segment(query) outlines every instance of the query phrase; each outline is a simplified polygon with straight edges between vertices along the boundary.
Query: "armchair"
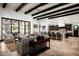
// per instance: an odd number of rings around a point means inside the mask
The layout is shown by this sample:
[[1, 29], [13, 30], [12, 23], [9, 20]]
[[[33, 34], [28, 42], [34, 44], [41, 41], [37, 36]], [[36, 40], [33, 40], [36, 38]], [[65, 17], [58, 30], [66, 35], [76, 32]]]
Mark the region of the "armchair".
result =
[[52, 39], [56, 39], [56, 34], [53, 32], [52, 31], [51, 38]]
[[58, 32], [56, 34], [56, 39], [58, 40], [62, 40], [63, 38], [62, 34]]
[[12, 34], [5, 34], [4, 37], [4, 42], [7, 43], [11, 43], [15, 42], [14, 38]]

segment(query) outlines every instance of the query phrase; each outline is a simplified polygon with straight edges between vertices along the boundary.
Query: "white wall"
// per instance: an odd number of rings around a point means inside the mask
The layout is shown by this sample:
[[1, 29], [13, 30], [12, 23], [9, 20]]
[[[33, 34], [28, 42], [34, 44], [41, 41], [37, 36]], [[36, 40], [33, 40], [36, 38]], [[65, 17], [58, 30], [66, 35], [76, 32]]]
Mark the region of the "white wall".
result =
[[1, 17], [0, 19], [0, 41], [1, 39]]
[[[48, 26], [51, 25], [58, 25], [56, 24], [61, 25], [62, 25], [66, 23], [72, 24], [75, 25], [73, 24], [78, 25], [79, 25], [79, 14], [77, 14], [69, 16], [62, 17], [53, 19], [45, 19], [37, 21], [34, 19], [33, 18], [31, 15], [26, 15], [22, 12], [18, 11], [20, 12], [15, 12], [15, 10], [8, 8], [2, 8], [0, 5], [0, 39], [1, 37], [1, 17], [11, 18], [14, 19], [21, 20], [30, 21], [31, 23], [31, 34], [33, 31], [33, 24], [40, 24], [41, 26], [46, 25], [46, 29], [44, 31], [49, 32], [48, 31]], [[40, 31], [43, 31], [42, 28]]]
[[30, 15], [26, 15], [23, 13], [19, 11], [20, 12], [14, 12], [16, 11], [9, 8], [2, 8], [0, 5], [0, 39], [1, 37], [1, 17], [4, 17], [14, 19], [20, 20], [29, 21], [31, 22], [31, 34], [33, 31], [33, 24], [37, 23], [38, 25], [38, 21], [32, 19], [34, 18]]
[[[51, 19], [45, 19], [39, 20], [40, 24], [42, 25], [46, 25], [47, 29], [46, 27], [46, 32], [48, 32], [48, 26], [51, 25], [61, 25], [61, 26], [65, 24], [66, 23], [68, 23], [74, 25], [79, 25], [79, 14], [75, 14], [75, 15], [66, 16], [57, 18]], [[41, 31], [43, 31], [42, 29]]]

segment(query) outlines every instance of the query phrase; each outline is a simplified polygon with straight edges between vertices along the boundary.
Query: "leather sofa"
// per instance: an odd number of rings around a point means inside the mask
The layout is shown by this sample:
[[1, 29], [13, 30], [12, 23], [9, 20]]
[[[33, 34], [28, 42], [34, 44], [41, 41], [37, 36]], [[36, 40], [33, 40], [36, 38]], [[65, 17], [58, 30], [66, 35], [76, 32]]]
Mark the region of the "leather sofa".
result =
[[20, 37], [22, 38], [16, 42], [17, 50], [17, 52], [21, 55], [29, 55], [29, 41], [32, 40], [33, 40], [37, 37], [30, 37], [22, 36], [24, 37]]

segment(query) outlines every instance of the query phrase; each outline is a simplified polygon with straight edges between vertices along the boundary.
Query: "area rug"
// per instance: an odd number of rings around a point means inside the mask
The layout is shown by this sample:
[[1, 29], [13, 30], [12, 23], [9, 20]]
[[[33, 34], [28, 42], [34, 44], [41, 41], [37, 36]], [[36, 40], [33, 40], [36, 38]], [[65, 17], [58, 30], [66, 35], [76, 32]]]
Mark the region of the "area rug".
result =
[[14, 43], [6, 43], [7, 48], [12, 52], [16, 51], [17, 49], [16, 48], [16, 44]]

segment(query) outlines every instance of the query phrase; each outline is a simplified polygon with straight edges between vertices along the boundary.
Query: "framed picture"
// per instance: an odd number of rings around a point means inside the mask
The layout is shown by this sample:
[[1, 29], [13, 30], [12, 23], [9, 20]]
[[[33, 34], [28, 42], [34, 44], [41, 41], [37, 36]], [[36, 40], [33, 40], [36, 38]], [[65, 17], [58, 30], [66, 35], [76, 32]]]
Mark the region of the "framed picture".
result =
[[42, 27], [43, 30], [47, 28], [46, 27], [45, 25], [43, 26]]
[[39, 27], [37, 26], [39, 25], [35, 24], [33, 26], [35, 29]]

